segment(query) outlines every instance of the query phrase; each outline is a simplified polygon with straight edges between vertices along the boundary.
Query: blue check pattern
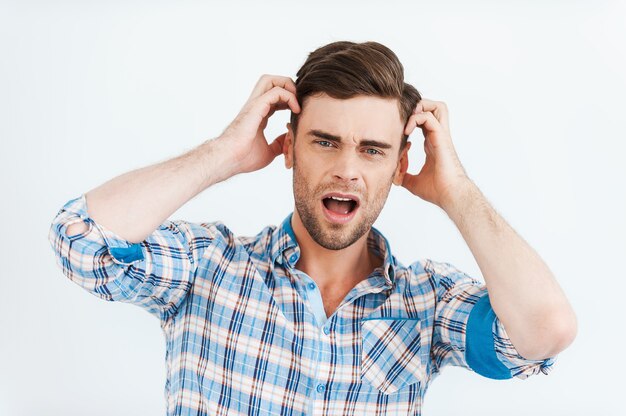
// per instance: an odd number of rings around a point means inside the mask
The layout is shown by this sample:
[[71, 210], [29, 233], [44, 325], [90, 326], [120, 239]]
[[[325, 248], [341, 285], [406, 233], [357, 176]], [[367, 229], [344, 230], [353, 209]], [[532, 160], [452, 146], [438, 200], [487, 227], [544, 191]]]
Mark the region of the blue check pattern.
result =
[[[332, 316], [326, 317], [319, 289], [314, 280], [294, 267], [301, 254], [288, 217], [278, 226], [268, 226], [252, 237], [235, 236], [222, 222], [194, 223], [180, 220], [164, 222], [141, 243], [130, 243], [93, 220], [88, 214], [85, 194], [68, 201], [55, 216], [49, 229], [49, 240], [63, 274], [93, 295], [105, 300], [133, 303], [159, 319], [167, 342], [165, 395], [168, 415], [363, 415], [367, 414], [420, 415], [425, 391], [446, 365], [461, 366], [493, 379], [522, 378], [550, 371], [556, 357], [540, 360], [526, 360], [518, 354], [491, 307], [485, 285], [445, 262], [423, 259], [404, 267], [391, 253], [387, 239], [373, 227], [368, 237], [368, 247], [385, 262], [349, 292]], [[89, 226], [82, 234], [67, 236], [66, 227], [81, 220]]]

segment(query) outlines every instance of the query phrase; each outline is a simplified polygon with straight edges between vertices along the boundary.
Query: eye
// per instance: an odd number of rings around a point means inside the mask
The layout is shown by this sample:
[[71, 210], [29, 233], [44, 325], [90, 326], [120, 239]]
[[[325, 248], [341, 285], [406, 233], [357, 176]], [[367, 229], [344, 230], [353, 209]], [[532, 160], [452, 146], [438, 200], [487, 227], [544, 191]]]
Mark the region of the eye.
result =
[[367, 150], [366, 148], [366, 153], [373, 156], [381, 155], [384, 154], [376, 149], [372, 148], [368, 148]]
[[328, 141], [322, 140], [318, 141], [315, 142], [317, 143], [323, 147], [332, 147], [332, 143]]

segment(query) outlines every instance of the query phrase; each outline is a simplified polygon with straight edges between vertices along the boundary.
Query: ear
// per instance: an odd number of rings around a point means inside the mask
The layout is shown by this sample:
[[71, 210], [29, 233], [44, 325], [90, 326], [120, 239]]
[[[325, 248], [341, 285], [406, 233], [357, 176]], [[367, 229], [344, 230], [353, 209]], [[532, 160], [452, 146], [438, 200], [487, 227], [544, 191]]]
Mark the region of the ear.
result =
[[393, 183], [398, 186], [402, 185], [404, 177], [407, 171], [409, 163], [408, 152], [410, 148], [412, 143], [410, 141], [406, 143], [405, 147], [402, 151], [397, 165], [393, 180]]
[[286, 125], [288, 130], [283, 143], [283, 150], [285, 165], [286, 169], [291, 169], [293, 166], [293, 154], [294, 140], [293, 131], [289, 122]]

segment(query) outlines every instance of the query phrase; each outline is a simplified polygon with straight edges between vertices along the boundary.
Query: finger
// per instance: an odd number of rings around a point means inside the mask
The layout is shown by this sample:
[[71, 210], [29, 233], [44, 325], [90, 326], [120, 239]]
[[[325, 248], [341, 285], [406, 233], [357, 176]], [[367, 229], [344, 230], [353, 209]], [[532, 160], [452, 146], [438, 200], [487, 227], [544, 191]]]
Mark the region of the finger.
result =
[[410, 190], [416, 188], [419, 180], [418, 177], [420, 175], [414, 175], [407, 172], [405, 174], [403, 178], [402, 186]]
[[405, 125], [404, 134], [408, 136], [410, 136], [416, 127], [417, 126], [414, 115], [411, 115], [407, 121]]
[[270, 111], [267, 115], [266, 118], [268, 118], [272, 116], [275, 112], [281, 110], [290, 109], [290, 107], [288, 103], [283, 102], [279, 102], [279, 103], [272, 105]]
[[287, 104], [292, 111], [296, 113], [300, 112], [300, 107], [294, 94], [280, 87], [274, 87], [263, 95], [260, 100], [262, 106], [261, 115], [263, 118], [270, 116], [270, 110], [272, 115], [278, 108], [279, 103]]
[[446, 102], [441, 101], [437, 101], [426, 99], [421, 99], [419, 103], [416, 106], [414, 113], [425, 112], [432, 112], [438, 120], [443, 127], [447, 129], [448, 125], [449, 113]]
[[281, 110], [290, 109], [290, 107], [288, 103], [284, 102], [279, 102], [273, 106], [273, 110]]
[[433, 131], [437, 131], [442, 129], [441, 125], [432, 112], [423, 112], [411, 115], [405, 127], [405, 134], [410, 135], [417, 126], [423, 129], [421, 130]]
[[260, 77], [251, 94], [249, 99], [253, 99], [258, 97], [275, 87], [280, 87], [285, 89], [295, 94], [296, 92], [296, 87], [294, 82], [291, 78], [283, 76], [275, 75], [265, 74]]
[[284, 133], [280, 135], [269, 145], [269, 147], [271, 151], [274, 156], [275, 157], [282, 153], [282, 150], [285, 138], [287, 133]]
[[[285, 100], [281, 97], [278, 102], [272, 101], [270, 105], [270, 110], [264, 117], [266, 123], [269, 118], [277, 111], [282, 110], [289, 109], [298, 114], [300, 108], [297, 102], [297, 99], [293, 96], [294, 98], [289, 100]], [[264, 108], [262, 111], [266, 111]], [[278, 88], [280, 87], [275, 87]]]

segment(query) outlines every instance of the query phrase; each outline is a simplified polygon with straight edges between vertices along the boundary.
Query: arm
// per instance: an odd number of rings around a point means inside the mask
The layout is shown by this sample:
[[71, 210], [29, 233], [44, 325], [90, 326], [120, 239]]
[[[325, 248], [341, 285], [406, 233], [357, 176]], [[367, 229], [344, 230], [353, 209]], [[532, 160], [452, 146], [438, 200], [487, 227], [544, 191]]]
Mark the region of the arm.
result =
[[557, 355], [573, 341], [576, 333], [576, 318], [571, 306], [550, 270], [541, 258], [510, 226], [493, 208], [472, 181], [466, 181], [464, 185], [458, 186], [442, 204], [443, 209], [457, 226], [479, 265], [487, 286], [492, 307], [506, 329], [512, 343], [523, 357], [530, 359], [543, 359]]
[[[405, 161], [402, 185], [415, 195], [442, 208], [458, 227], [474, 256], [484, 276], [493, 308], [516, 350], [526, 359], [544, 359], [556, 355], [572, 342], [576, 334], [576, 317], [564, 294], [547, 266], [537, 254], [495, 211], [467, 175], [454, 149], [448, 124], [448, 112], [446, 103], [424, 99], [418, 103], [405, 128], [405, 134], [410, 134], [417, 126], [423, 130], [425, 141], [426, 162], [418, 175], [407, 174]], [[505, 334], [502, 327], [498, 325], [498, 331]]]
[[[288, 77], [263, 75], [259, 80], [249, 99], [235, 120], [229, 125], [218, 139], [205, 142], [193, 150], [170, 160], [123, 174], [86, 193], [90, 216], [97, 222], [131, 242], [142, 242], [157, 226], [188, 201], [208, 187], [239, 173], [255, 171], [268, 165], [281, 152], [284, 133], [268, 146], [263, 130], [268, 119], [276, 110], [286, 107], [297, 113], [300, 109], [295, 94], [295, 83]], [[86, 223], [78, 222], [68, 228], [69, 235], [79, 234], [87, 229]]]
[[[89, 209], [89, 213], [92, 219], [130, 242], [141, 242], [149, 235], [167, 218], [188, 201], [208, 187], [235, 174], [233, 156], [227, 156], [231, 150], [222, 138], [205, 142], [191, 151], [167, 161], [135, 170], [116, 177], [85, 194]], [[67, 232], [71, 236], [87, 231], [87, 223], [77, 222], [69, 226]]]
[[485, 377], [498, 380], [516, 377], [522, 379], [538, 374], [549, 374], [557, 357], [537, 360], [528, 359], [520, 355], [513, 345], [501, 322], [497, 317], [490, 303], [490, 297], [485, 284], [460, 270], [450, 263], [427, 259], [425, 262], [419, 261], [410, 266], [414, 273], [423, 278], [425, 271], [429, 280], [428, 284], [435, 290], [436, 296], [432, 341], [430, 354], [433, 372], [440, 372], [442, 368], [449, 365], [465, 367]]
[[285, 133], [268, 145], [263, 132], [268, 118], [278, 109], [289, 107], [295, 112], [300, 111], [295, 95], [295, 84], [287, 77], [263, 76], [237, 118], [225, 130], [219, 138], [206, 142], [189, 152], [170, 160], [123, 174], [79, 197], [68, 201], [59, 211], [52, 222], [49, 233], [49, 240], [56, 256], [58, 264], [68, 278], [98, 297], [110, 301], [119, 301], [137, 304], [163, 320], [173, 316], [193, 283], [197, 267], [204, 251], [211, 245], [217, 251], [222, 245], [220, 239], [227, 231], [218, 223], [195, 224], [184, 221], [165, 221], [167, 217], [203, 189], [238, 173], [249, 172], [265, 167], [280, 153]]

